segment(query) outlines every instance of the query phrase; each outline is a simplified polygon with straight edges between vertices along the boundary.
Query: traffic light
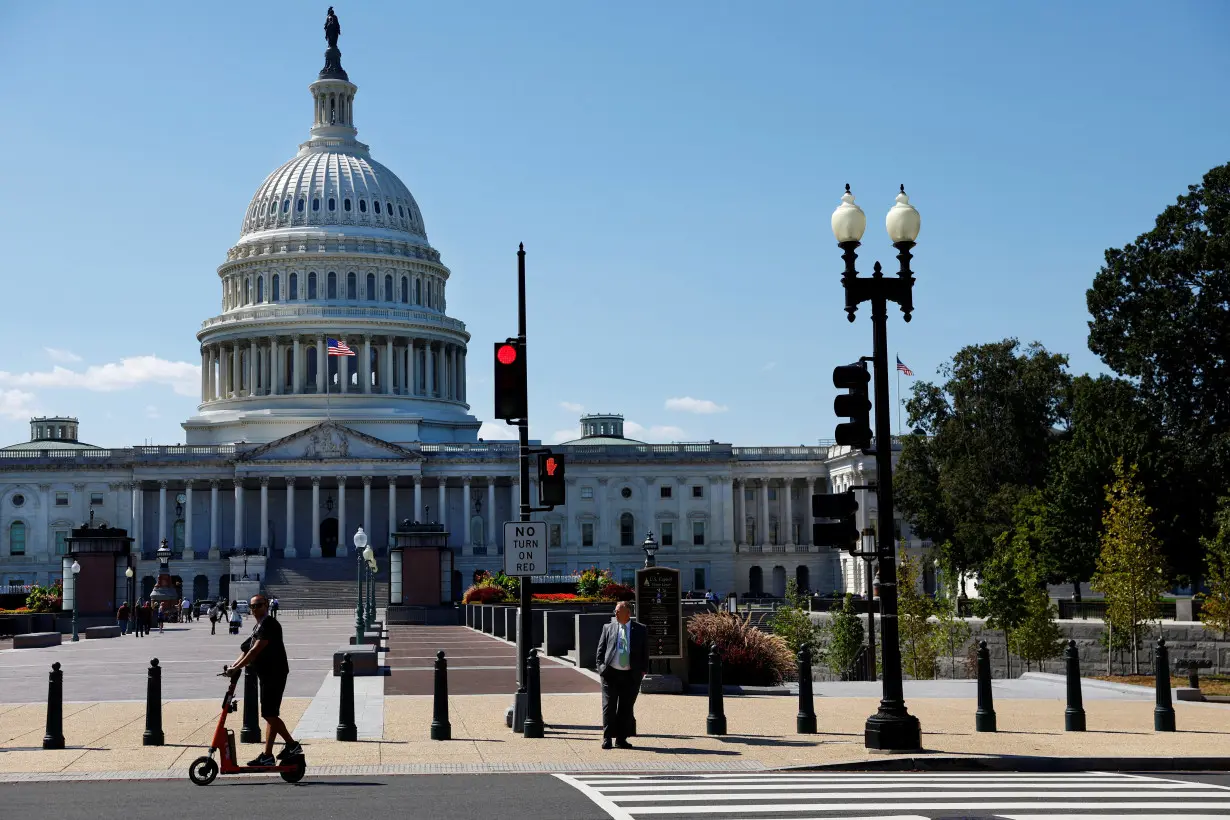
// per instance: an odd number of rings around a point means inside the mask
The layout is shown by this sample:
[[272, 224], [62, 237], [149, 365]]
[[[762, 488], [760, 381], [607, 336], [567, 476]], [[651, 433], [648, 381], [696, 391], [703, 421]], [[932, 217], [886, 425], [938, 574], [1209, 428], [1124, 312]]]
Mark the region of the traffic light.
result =
[[872, 432], [870, 422], [870, 411], [872, 406], [868, 396], [868, 386], [870, 376], [864, 363], [837, 366], [833, 372], [833, 385], [848, 392], [844, 395], [839, 395], [835, 398], [834, 405], [835, 414], [839, 417], [849, 418], [849, 422], [839, 424], [835, 431], [835, 443], [858, 449], [867, 449], [871, 446]]
[[514, 340], [494, 344], [494, 353], [495, 417], [510, 423], [528, 417], [527, 378], [525, 347], [524, 343]]
[[545, 505], [556, 506], [565, 504], [565, 460], [563, 455], [547, 452], [538, 454], [538, 469], [539, 503]]
[[820, 546], [829, 546], [844, 549], [853, 553], [858, 548], [859, 534], [855, 518], [859, 506], [852, 490], [841, 493], [812, 495], [812, 513], [814, 518], [831, 520], [813, 523], [813, 543]]

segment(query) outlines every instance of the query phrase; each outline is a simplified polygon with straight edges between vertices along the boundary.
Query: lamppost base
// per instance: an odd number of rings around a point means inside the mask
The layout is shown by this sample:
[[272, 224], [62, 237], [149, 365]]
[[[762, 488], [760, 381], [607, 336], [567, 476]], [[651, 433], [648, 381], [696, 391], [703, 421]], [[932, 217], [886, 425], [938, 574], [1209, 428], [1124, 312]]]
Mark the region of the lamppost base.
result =
[[527, 711], [527, 693], [522, 691], [517, 691], [514, 697], [514, 703], [507, 708], [505, 716], [505, 724], [514, 732], [520, 734], [524, 734], [524, 724]]
[[908, 713], [896, 714], [886, 714], [882, 712], [868, 717], [865, 726], [865, 748], [873, 750], [892, 752], [909, 752], [921, 750], [921, 728], [919, 720]]

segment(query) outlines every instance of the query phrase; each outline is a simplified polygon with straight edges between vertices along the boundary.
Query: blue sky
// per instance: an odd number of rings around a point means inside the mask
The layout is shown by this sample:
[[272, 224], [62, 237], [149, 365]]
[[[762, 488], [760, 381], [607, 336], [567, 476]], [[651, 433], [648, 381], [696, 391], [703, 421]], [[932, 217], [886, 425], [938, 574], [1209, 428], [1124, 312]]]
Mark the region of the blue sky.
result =
[[[360, 88], [355, 110], [360, 139], [415, 192], [432, 242], [450, 268], [449, 309], [473, 333], [469, 393], [477, 417], [491, 414], [489, 343], [515, 332], [515, 250], [521, 240], [528, 248], [532, 435], [548, 441], [573, 432], [579, 409], [626, 413], [641, 438], [657, 441], [718, 439], [741, 445], [814, 443], [833, 434], [831, 367], [871, 351], [868, 311], [850, 326], [842, 309], [841, 262], [828, 223], [846, 181], [869, 216], [861, 266], [894, 261], [882, 220], [901, 182], [922, 214], [913, 323], [890, 322], [890, 345], [922, 379], [962, 346], [1015, 335], [1070, 355], [1073, 372], [1101, 371], [1086, 345], [1085, 294], [1106, 248], [1130, 242], [1209, 168], [1230, 160], [1229, 6], [1220, 2], [945, 3], [709, 2], [475, 2], [338, 3], [344, 66]], [[7, 345], [0, 376], [0, 443], [24, 440], [29, 412], [78, 414], [84, 440], [106, 445], [182, 442], [181, 421], [196, 410], [199, 323], [221, 309], [217, 270], [257, 185], [306, 139], [311, 113], [307, 87], [322, 64], [324, 4], [48, 3], [0, 3], [0, 69], [6, 74], [0, 318]]]

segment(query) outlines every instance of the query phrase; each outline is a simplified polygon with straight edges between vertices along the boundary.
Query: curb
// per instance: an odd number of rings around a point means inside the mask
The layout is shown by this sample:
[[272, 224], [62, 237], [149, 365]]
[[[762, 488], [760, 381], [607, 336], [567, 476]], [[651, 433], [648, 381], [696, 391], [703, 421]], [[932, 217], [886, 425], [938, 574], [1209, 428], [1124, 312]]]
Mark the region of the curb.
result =
[[776, 771], [805, 771], [940, 772], [991, 772], [1054, 773], [1100, 771], [1184, 771], [1219, 772], [1230, 771], [1230, 757], [1103, 757], [1069, 758], [1010, 756], [894, 756], [887, 758], [803, 766], [783, 767]]

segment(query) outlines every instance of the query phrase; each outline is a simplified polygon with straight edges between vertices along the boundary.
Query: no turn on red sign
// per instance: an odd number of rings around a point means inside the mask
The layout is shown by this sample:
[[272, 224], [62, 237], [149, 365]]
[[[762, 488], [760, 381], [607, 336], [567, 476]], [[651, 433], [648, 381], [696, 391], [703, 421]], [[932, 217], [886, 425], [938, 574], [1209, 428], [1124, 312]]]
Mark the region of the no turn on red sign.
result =
[[505, 574], [511, 576], [525, 576], [544, 575], [547, 571], [547, 528], [544, 522], [505, 522], [504, 527], [504, 542]]

